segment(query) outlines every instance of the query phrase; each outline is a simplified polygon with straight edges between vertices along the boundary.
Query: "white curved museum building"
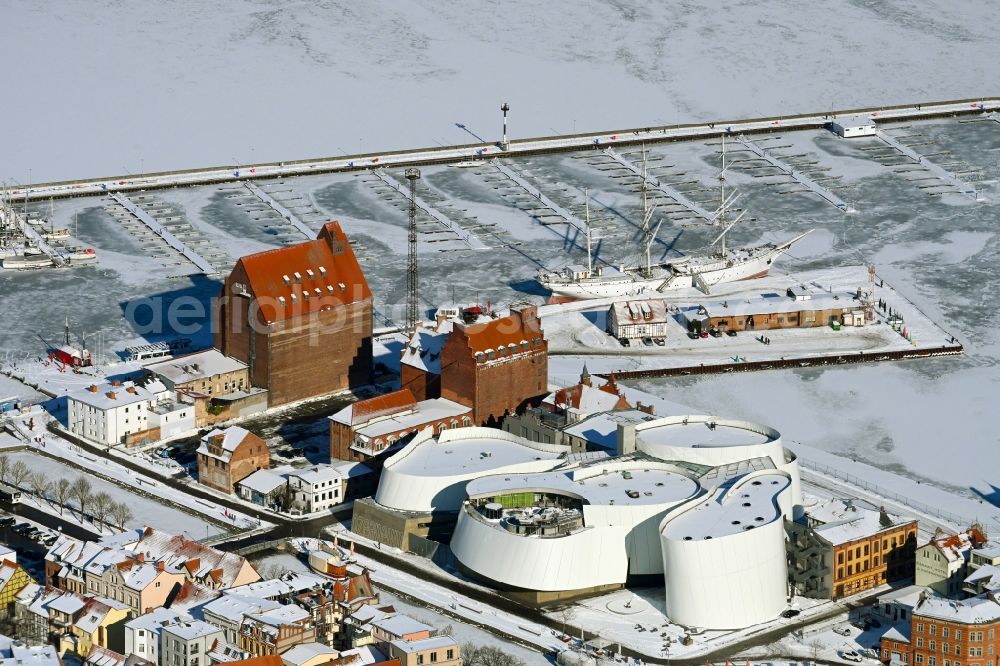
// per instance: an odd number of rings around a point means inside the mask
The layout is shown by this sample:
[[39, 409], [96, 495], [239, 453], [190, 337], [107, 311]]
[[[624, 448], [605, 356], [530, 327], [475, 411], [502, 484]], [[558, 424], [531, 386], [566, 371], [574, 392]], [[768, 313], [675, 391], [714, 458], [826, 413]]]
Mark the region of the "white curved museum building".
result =
[[784, 518], [791, 518], [801, 504], [798, 463], [775, 429], [749, 422], [696, 415], [656, 419], [618, 428], [618, 456], [569, 456], [563, 447], [536, 443], [491, 429], [461, 429], [419, 438], [387, 461], [376, 498], [379, 504], [404, 511], [459, 511], [450, 547], [464, 571], [502, 589], [531, 596], [538, 603], [619, 588], [634, 576], [663, 575], [668, 615], [675, 623], [713, 629], [733, 629], [771, 620], [785, 607], [787, 591]]

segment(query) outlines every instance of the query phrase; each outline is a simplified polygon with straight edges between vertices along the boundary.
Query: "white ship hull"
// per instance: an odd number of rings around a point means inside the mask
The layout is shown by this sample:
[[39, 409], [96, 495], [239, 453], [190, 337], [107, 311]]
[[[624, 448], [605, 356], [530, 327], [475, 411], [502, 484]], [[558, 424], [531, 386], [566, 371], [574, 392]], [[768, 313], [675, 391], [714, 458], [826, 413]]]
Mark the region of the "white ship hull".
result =
[[49, 267], [53, 265], [52, 259], [44, 255], [30, 255], [28, 256], [21, 256], [7, 257], [2, 260], [2, 268], [10, 270], [22, 270]]
[[694, 287], [705, 288], [720, 284], [766, 276], [773, 262], [806, 234], [803, 234], [783, 244], [742, 248], [729, 252], [726, 257], [694, 258], [651, 267], [651, 275], [647, 277], [637, 268], [613, 272], [611, 276], [597, 275], [575, 278], [562, 274], [547, 273], [539, 275], [538, 282], [557, 296], [576, 299], [588, 299], [632, 296], [656, 292], [660, 293]]

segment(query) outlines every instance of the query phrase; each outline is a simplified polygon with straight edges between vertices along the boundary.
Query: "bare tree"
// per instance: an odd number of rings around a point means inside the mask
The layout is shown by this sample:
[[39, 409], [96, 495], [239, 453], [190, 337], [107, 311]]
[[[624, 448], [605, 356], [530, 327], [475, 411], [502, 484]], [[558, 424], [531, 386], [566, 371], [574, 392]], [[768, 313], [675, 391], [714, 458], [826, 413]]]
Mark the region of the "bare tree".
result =
[[525, 666], [525, 662], [495, 646], [478, 646], [470, 643], [466, 643], [461, 646], [462, 663], [467, 666]]
[[78, 476], [71, 486], [71, 496], [76, 499], [80, 509], [81, 520], [86, 511], [86, 506], [90, 503], [92, 492], [92, 485], [86, 477]]
[[8, 477], [10, 472], [10, 459], [5, 455], [0, 455], [0, 482], [6, 483]]
[[809, 647], [811, 656], [814, 662], [818, 660], [825, 647], [823, 643], [818, 637], [809, 643]]
[[10, 468], [9, 472], [12, 484], [16, 487], [20, 488], [27, 478], [31, 473], [30, 468], [21, 460], [16, 460]]
[[47, 495], [52, 489], [52, 484], [44, 474], [40, 472], [36, 472], [31, 474], [28, 480], [29, 485], [33, 494], [40, 499], [47, 499]]
[[562, 624], [562, 632], [565, 634], [568, 625], [573, 622], [576, 616], [576, 610], [573, 606], [567, 605], [558, 610], [558, 615]]
[[92, 512], [98, 525], [102, 523], [106, 524], [112, 507], [115, 503], [111, 495], [103, 491], [95, 493], [92, 497], [91, 501], [93, 508]]
[[72, 494], [72, 483], [64, 477], [60, 477], [53, 485], [53, 493], [60, 510], [60, 515], [63, 515], [63, 511], [65, 506]]
[[262, 578], [267, 580], [280, 578], [289, 571], [288, 568], [277, 563], [272, 563], [264, 566], [259, 572]]
[[122, 502], [120, 503], [113, 503], [110, 509], [110, 516], [113, 523], [119, 530], [124, 530], [127, 523], [135, 517], [127, 503]]

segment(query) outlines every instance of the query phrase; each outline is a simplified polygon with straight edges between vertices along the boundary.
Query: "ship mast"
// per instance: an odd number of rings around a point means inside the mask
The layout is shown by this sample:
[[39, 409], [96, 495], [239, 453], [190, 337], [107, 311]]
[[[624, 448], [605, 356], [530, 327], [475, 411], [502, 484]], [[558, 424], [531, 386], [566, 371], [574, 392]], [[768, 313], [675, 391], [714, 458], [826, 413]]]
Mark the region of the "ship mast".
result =
[[585, 204], [586, 226], [587, 254], [588, 264], [587, 262], [588, 276], [591, 276], [593, 268], [592, 263], [592, 252], [591, 233], [589, 207], [589, 189], [585, 189]]
[[656, 207], [650, 208], [647, 194], [648, 190], [647, 177], [647, 157], [644, 145], [642, 151], [642, 162], [641, 185], [640, 190], [641, 194], [643, 215], [641, 228], [644, 253], [644, 263], [642, 267], [643, 276], [649, 277], [652, 275], [651, 260], [651, 245], [656, 234], [652, 232], [650, 223]]
[[[722, 136], [722, 155], [721, 170], [719, 175], [721, 198], [718, 218], [720, 223], [725, 229], [727, 210], [725, 188], [726, 178], [725, 174], [726, 168], [726, 152], [725, 133]], [[726, 242], [725, 237], [727, 229], [722, 234], [721, 240], [720, 253], [722, 257], [726, 257]]]

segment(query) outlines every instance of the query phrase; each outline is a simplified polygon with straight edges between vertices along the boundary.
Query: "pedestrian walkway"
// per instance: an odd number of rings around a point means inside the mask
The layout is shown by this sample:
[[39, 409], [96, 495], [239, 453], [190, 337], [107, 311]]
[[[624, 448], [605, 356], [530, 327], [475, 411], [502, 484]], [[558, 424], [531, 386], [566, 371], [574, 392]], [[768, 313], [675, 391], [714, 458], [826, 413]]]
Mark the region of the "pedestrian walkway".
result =
[[294, 214], [252, 181], [245, 181], [244, 186], [259, 199], [275, 211], [308, 239], [311, 240], [315, 239], [317, 232], [313, 230], [295, 216]]
[[768, 163], [810, 190], [845, 213], [855, 210], [846, 202], [802, 172], [783, 161], [778, 157], [768, 152], [756, 143], [747, 139], [740, 134], [736, 139], [754, 155]]
[[955, 188], [962, 194], [974, 200], [978, 200], [978, 193], [972, 185], [962, 180], [942, 167], [932, 162], [924, 156], [902, 143], [882, 129], [876, 129], [876, 136], [886, 144], [922, 167], [928, 172], [945, 183]]
[[[715, 223], [715, 215], [693, 201], [679, 191], [647, 173], [645, 179], [648, 186], [656, 189], [695, 215], [710, 223]], [[608, 148], [603, 151], [616, 162], [641, 178], [644, 174], [641, 167], [612, 149]]]
[[494, 158], [492, 162], [495, 168], [511, 180], [531, 196], [535, 198], [544, 208], [548, 209], [584, 234], [588, 233], [587, 223], [553, 201], [525, 179], [512, 168], [501, 163], [498, 159]]
[[115, 192], [108, 195], [113, 199], [133, 216], [146, 226], [172, 248], [194, 264], [204, 275], [214, 275], [219, 272], [205, 259], [164, 227], [145, 211], [122, 194]]

